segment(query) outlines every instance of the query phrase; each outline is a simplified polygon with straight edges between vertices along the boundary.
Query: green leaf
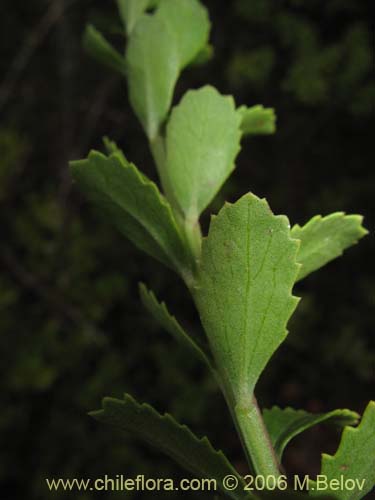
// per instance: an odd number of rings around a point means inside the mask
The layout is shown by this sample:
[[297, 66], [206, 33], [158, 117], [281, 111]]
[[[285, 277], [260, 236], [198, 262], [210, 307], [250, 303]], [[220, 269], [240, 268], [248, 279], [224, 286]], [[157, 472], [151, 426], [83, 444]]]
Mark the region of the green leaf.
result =
[[187, 63], [194, 59], [197, 54], [207, 44], [209, 25], [206, 10], [197, 0], [164, 0], [153, 15], [143, 15], [137, 23], [130, 37], [126, 55], [130, 101], [150, 140], [154, 140], [157, 136], [159, 128], [166, 118], [171, 105], [175, 85], [180, 72]]
[[116, 142], [111, 140], [106, 136], [104, 137], [103, 138], [103, 143], [106, 151], [109, 156], [115, 153], [117, 153], [122, 156], [122, 160], [126, 162], [126, 160], [123, 153], [116, 143]]
[[226, 204], [211, 223], [208, 237], [203, 240], [201, 269], [195, 294], [203, 325], [207, 333], [218, 368], [222, 369], [223, 379], [228, 381], [235, 401], [240, 405], [245, 400], [247, 405], [260, 375], [272, 355], [287, 335], [286, 325], [299, 300], [291, 293], [299, 268], [296, 259], [299, 242], [291, 239], [288, 220], [285, 216], [275, 216], [271, 211], [266, 201], [258, 198], [252, 194], [247, 194], [233, 205]]
[[126, 161], [125, 157], [117, 152], [108, 157], [98, 152], [92, 151], [86, 160], [71, 162], [71, 166], [73, 177], [90, 200], [107, 216], [109, 221], [113, 224], [139, 248], [182, 274], [187, 273], [187, 259], [184, 240], [167, 201], [160, 193], [156, 185], [145, 176], [132, 164]]
[[149, 0], [148, 9], [154, 9], [164, 0]]
[[[160, 450], [171, 458], [182, 467], [196, 477], [215, 480], [217, 489], [225, 496], [237, 500], [266, 500], [270, 499], [285, 500], [302, 500], [308, 498], [300, 492], [287, 491], [251, 492], [244, 491], [245, 483], [223, 453], [214, 449], [206, 437], [199, 439], [187, 426], [179, 424], [170, 414], [161, 415], [148, 404], [140, 404], [128, 394], [124, 394], [124, 401], [112, 398], [103, 398], [103, 410], [91, 412], [90, 415], [99, 421], [112, 426], [131, 435]], [[229, 475], [238, 480], [238, 487], [232, 491], [223, 487], [223, 479]], [[318, 500], [333, 500], [329, 495], [318, 496]]]
[[235, 476], [239, 482], [238, 488], [232, 492], [223, 489], [224, 494], [233, 499], [253, 499], [253, 496], [243, 491], [244, 483], [238, 474], [221, 451], [216, 451], [206, 437], [200, 439], [194, 435], [188, 427], [181, 425], [169, 414], [162, 415], [150, 406], [146, 404], [140, 404], [129, 395], [125, 393], [124, 400], [109, 398], [104, 398], [102, 410], [90, 413], [93, 417], [102, 422], [109, 424], [138, 438], [158, 449], [169, 456], [181, 466], [195, 476], [201, 478], [217, 479], [218, 488], [222, 488], [222, 479], [229, 474]]
[[353, 245], [368, 233], [366, 229], [362, 226], [363, 217], [359, 215], [346, 215], [342, 212], [337, 212], [322, 218], [320, 215], [313, 217], [307, 224], [302, 227], [296, 225], [292, 228], [291, 233], [294, 238], [301, 240], [300, 250], [297, 259], [302, 265], [298, 278], [298, 281], [342, 254], [345, 249]]
[[125, 58], [114, 49], [113, 47], [95, 27], [91, 25], [87, 25], [83, 37], [83, 45], [86, 51], [95, 59], [110, 69], [119, 73], [123, 76], [126, 76], [126, 71]]
[[276, 129], [276, 115], [274, 109], [270, 108], [265, 108], [261, 105], [257, 105], [249, 108], [242, 106], [237, 110], [241, 117], [241, 127], [243, 135], [266, 135], [275, 133]]
[[174, 89], [179, 73], [179, 62], [178, 49], [164, 20], [156, 15], [143, 15], [133, 31], [128, 44], [126, 55], [130, 101], [134, 110], [143, 126], [149, 139], [153, 140], [157, 135], [159, 127], [166, 117], [171, 104]]
[[159, 303], [153, 292], [148, 290], [144, 284], [140, 284], [140, 294], [142, 302], [146, 308], [156, 321], [159, 324], [169, 333], [182, 345], [191, 353], [201, 361], [215, 374], [215, 370], [209, 358], [209, 353], [205, 352], [204, 348], [197, 343], [191, 336], [187, 334], [177, 321], [175, 317], [170, 314], [164, 302]]
[[[346, 427], [343, 432], [340, 444], [335, 455], [331, 456], [326, 454], [322, 454], [322, 464], [321, 475], [326, 476], [328, 480], [335, 497], [340, 500], [358, 500], [363, 498], [375, 485], [375, 402], [371, 401], [368, 405], [362, 418], [360, 425], [356, 428], [350, 427]], [[347, 484], [353, 485], [354, 489], [337, 487], [341, 479]], [[333, 486], [332, 480], [336, 480], [335, 490]]]
[[145, 11], [157, 7], [161, 0], [117, 0], [118, 9], [124, 26], [126, 30], [127, 35], [129, 36], [134, 28], [137, 22]]
[[198, 54], [207, 44], [210, 30], [210, 24], [207, 11], [198, 0], [163, 0], [157, 12], [157, 16], [165, 20], [169, 30], [173, 35], [174, 39], [177, 44], [179, 57], [179, 68], [182, 69], [192, 62]]
[[233, 97], [219, 95], [217, 90], [210, 86], [206, 86], [198, 90], [191, 90], [186, 93], [178, 106], [173, 109], [167, 126], [166, 147], [167, 154], [166, 163], [166, 174], [175, 199], [188, 219], [194, 221], [210, 202], [234, 168], [234, 162], [240, 148], [240, 117], [236, 112]]
[[263, 410], [263, 418], [277, 456], [281, 460], [283, 452], [287, 444], [296, 436], [308, 429], [316, 425], [324, 422], [342, 427], [346, 425], [354, 425], [358, 423], [359, 415], [355, 412], [345, 409], [338, 409], [327, 413], [317, 414], [312, 414], [302, 410], [297, 410], [290, 408], [281, 409], [275, 406], [271, 409], [267, 409]]
[[214, 49], [212, 45], [208, 43], [199, 51], [199, 52], [191, 63], [192, 66], [200, 66], [206, 63], [212, 59], [214, 55]]
[[135, 25], [139, 19], [149, 6], [150, 0], [117, 0], [117, 3], [121, 19], [126, 29], [127, 34], [130, 35]]

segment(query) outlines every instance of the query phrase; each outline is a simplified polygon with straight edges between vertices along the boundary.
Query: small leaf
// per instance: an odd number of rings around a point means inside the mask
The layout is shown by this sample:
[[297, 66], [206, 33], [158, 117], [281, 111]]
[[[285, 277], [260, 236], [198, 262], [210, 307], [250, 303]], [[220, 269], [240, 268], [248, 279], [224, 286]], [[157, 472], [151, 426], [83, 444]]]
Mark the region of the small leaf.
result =
[[158, 134], [159, 128], [166, 118], [171, 105], [174, 88], [180, 72], [188, 62], [192, 61], [198, 53], [207, 43], [209, 26], [206, 10], [197, 0], [164, 0], [159, 6], [155, 13], [151, 15], [144, 14], [136, 24], [130, 37], [126, 55], [130, 101], [150, 140], [155, 140]]
[[167, 152], [166, 167], [166, 175], [173, 190], [174, 197], [187, 218], [194, 221], [211, 201], [234, 168], [234, 162], [240, 148], [240, 118], [235, 109], [235, 105], [232, 97], [220, 95], [214, 87], [206, 86], [200, 89], [188, 91], [181, 100], [180, 104], [173, 109], [167, 127], [166, 148]]
[[132, 164], [126, 161], [125, 157], [119, 153], [114, 153], [109, 158], [98, 152], [93, 151], [89, 155], [88, 159], [72, 162], [71, 165], [73, 176], [87, 196], [108, 218], [113, 224], [139, 248], [182, 274], [187, 272], [187, 259], [184, 241], [168, 203], [160, 193], [156, 185], [145, 176]]
[[109, 156], [115, 153], [117, 153], [121, 155], [122, 159], [126, 162], [126, 160], [121, 150], [118, 146], [115, 141], [110, 140], [106, 135], [104, 138], [103, 136], [103, 143], [106, 151]]
[[241, 127], [243, 135], [266, 135], [275, 133], [276, 129], [276, 115], [274, 109], [270, 108], [265, 108], [261, 105], [257, 105], [249, 108], [242, 106], [237, 110], [241, 117]]
[[156, 8], [161, 0], [117, 0], [118, 9], [124, 26], [126, 30], [127, 35], [129, 36], [137, 22], [141, 17], [146, 10]]
[[320, 215], [313, 217], [307, 224], [302, 227], [295, 225], [291, 231], [292, 237], [300, 240], [301, 242], [299, 253], [297, 259], [302, 265], [298, 278], [299, 281], [306, 276], [342, 254], [345, 249], [353, 245], [368, 233], [366, 229], [362, 226], [363, 217], [358, 215], [346, 215], [342, 212], [337, 212], [322, 218]]
[[127, 34], [130, 35], [135, 25], [139, 19], [149, 6], [150, 0], [117, 0], [117, 3], [121, 19], [126, 29]]
[[140, 284], [140, 294], [142, 302], [145, 307], [157, 322], [181, 344], [196, 357], [201, 361], [215, 374], [215, 370], [209, 358], [209, 353], [206, 353], [203, 347], [199, 346], [197, 342], [189, 335], [184, 330], [177, 321], [175, 317], [170, 314], [164, 302], [160, 303], [157, 300], [153, 292], [148, 290], [144, 284]]
[[368, 405], [363, 416], [360, 424], [357, 428], [349, 427], [345, 427], [338, 450], [334, 456], [323, 454], [321, 475], [326, 476], [332, 486], [331, 480], [336, 480], [336, 485], [340, 484], [340, 480], [344, 481], [346, 485], [351, 484], [354, 488], [339, 488], [335, 490], [331, 488], [335, 497], [340, 500], [358, 500], [364, 498], [367, 493], [371, 491], [375, 484], [375, 402], [371, 401]]
[[207, 11], [198, 0], [163, 0], [157, 12], [157, 16], [164, 19], [177, 44], [179, 57], [179, 67], [182, 69], [192, 62], [198, 54], [207, 44], [210, 30], [210, 24]]
[[302, 410], [297, 410], [290, 408], [281, 409], [275, 406], [271, 409], [265, 409], [263, 412], [264, 421], [268, 431], [277, 456], [281, 460], [283, 452], [287, 444], [296, 436], [308, 429], [316, 425], [324, 422], [342, 427], [346, 425], [354, 425], [358, 423], [359, 415], [355, 412], [345, 409], [334, 410], [330, 412], [321, 414], [312, 414]]
[[[140, 404], [126, 393], [123, 401], [111, 398], [103, 398], [103, 409], [92, 413], [91, 416], [102, 422], [109, 424], [138, 438], [158, 449], [169, 456], [181, 466], [198, 478], [216, 479], [218, 488], [222, 488], [224, 494], [233, 499], [253, 499], [253, 496], [243, 491], [244, 483], [238, 474], [221, 451], [216, 451], [206, 437], [200, 439], [194, 435], [188, 427], [181, 425], [169, 414], [162, 415], [150, 406], [146, 404]], [[222, 479], [229, 474], [235, 476], [239, 482], [237, 489], [231, 492], [224, 489], [222, 485]]]
[[174, 89], [179, 73], [179, 59], [177, 46], [173, 43], [173, 39], [164, 20], [156, 15], [143, 15], [133, 31], [128, 44], [126, 55], [128, 73], [129, 97], [133, 108], [144, 128], [149, 139], [153, 140], [157, 135], [159, 127], [166, 117], [171, 104]]
[[114, 49], [113, 47], [95, 27], [91, 25], [87, 25], [83, 37], [83, 45], [86, 51], [94, 58], [102, 64], [126, 77], [126, 71], [125, 58]]
[[296, 259], [299, 243], [291, 238], [287, 217], [273, 215], [266, 201], [258, 198], [252, 194], [247, 194], [233, 205], [226, 204], [216, 217], [212, 219], [208, 237], [203, 240], [201, 268], [195, 293], [198, 307], [203, 325], [207, 333], [217, 366], [222, 368], [223, 378], [229, 382], [235, 400], [239, 405], [246, 400], [246, 406], [258, 379], [269, 359], [287, 335], [287, 323], [297, 304], [298, 300], [291, 293], [299, 268]]
[[191, 63], [191, 66], [200, 66], [206, 63], [212, 59], [214, 55], [214, 49], [212, 45], [208, 43], [199, 52]]

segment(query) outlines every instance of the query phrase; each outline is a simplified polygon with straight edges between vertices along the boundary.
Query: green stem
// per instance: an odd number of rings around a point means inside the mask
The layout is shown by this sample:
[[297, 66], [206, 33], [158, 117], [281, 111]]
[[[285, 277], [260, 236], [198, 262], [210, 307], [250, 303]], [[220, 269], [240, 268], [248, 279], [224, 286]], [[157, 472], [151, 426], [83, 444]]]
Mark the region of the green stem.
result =
[[280, 477], [280, 471], [277, 459], [261, 414], [255, 396], [253, 396], [251, 402], [245, 405], [235, 405], [235, 414], [238, 426], [240, 428], [242, 439], [245, 445], [247, 451], [251, 458], [252, 465], [256, 474], [264, 476], [270, 475], [276, 478]]
[[157, 170], [161, 183], [164, 192], [173, 209], [177, 222], [183, 232], [190, 250], [192, 269], [190, 274], [182, 276], [189, 289], [192, 290], [195, 281], [194, 276], [200, 258], [201, 246], [201, 240], [202, 238], [200, 225], [198, 219], [185, 218], [179, 209], [178, 204], [174, 196], [170, 181], [166, 172], [166, 160], [165, 139], [161, 134], [157, 134], [150, 142], [150, 149], [157, 168]]
[[174, 196], [168, 177], [166, 173], [166, 160], [165, 141], [163, 135], [157, 135], [150, 143], [150, 148], [157, 170], [162, 187], [165, 194], [172, 206], [177, 209], [178, 205]]
[[239, 424], [237, 416], [235, 412], [235, 406], [236, 405], [232, 404], [233, 399], [230, 395], [230, 391], [228, 391], [226, 386], [223, 382], [219, 372], [216, 372], [216, 379], [225, 399], [232, 418], [233, 422], [241, 443], [249, 468], [250, 472], [254, 473], [252, 461], [242, 433], [242, 430]]
[[219, 384], [229, 409], [250, 469], [252, 474], [265, 476], [270, 475], [276, 478], [280, 477], [280, 466], [266, 428], [260, 411], [255, 396], [251, 397], [243, 404], [235, 404], [236, 399], [229, 387], [228, 388], [219, 375], [218, 378]]
[[191, 219], [187, 217], [184, 221], [185, 231], [186, 236], [193, 255], [195, 259], [196, 265], [198, 265], [200, 260], [201, 252], [201, 248], [202, 236], [200, 224], [198, 218]]

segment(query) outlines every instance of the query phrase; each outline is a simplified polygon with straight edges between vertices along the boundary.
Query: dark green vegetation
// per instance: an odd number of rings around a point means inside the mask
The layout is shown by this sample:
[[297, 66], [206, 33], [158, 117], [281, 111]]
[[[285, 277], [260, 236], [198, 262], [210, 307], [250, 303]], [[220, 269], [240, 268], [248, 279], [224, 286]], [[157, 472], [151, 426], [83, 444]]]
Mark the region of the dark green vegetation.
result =
[[[243, 466], [243, 458], [215, 385], [205, 372], [147, 318], [138, 301], [137, 280], [146, 278], [159, 297], [165, 298], [177, 316], [186, 318], [192, 307], [171, 273], [138, 253], [128, 242], [99, 220], [71, 187], [67, 169], [67, 160], [84, 156], [90, 146], [100, 147], [101, 136], [109, 131], [136, 164], [152, 167], [139, 125], [128, 107], [122, 80], [98, 66], [80, 51], [80, 35], [88, 19], [122, 44], [115, 7], [80, 1], [61, 13], [64, 2], [58, 2], [44, 22], [47, 7], [34, 3], [8, 2], [7, 24], [2, 31], [2, 74], [5, 78], [0, 86], [1, 124], [1, 176], [2, 230], [1, 257], [4, 268], [0, 283], [3, 392], [1, 471], [5, 491], [14, 498], [52, 498], [44, 483], [44, 477], [98, 477], [104, 474], [182, 475], [171, 462], [130, 441], [125, 445], [115, 434], [83, 417], [86, 411], [97, 406], [103, 393], [120, 397], [125, 390], [192, 425], [198, 435], [210, 429], [209, 437]], [[371, 63], [369, 17], [365, 2], [345, 1], [311, 2], [308, 9], [295, 0], [275, 9], [272, 0], [246, 2], [207, 2], [213, 20], [215, 57], [208, 65], [187, 70], [175, 93], [178, 100], [186, 89], [211, 82], [224, 93], [235, 93], [237, 103], [262, 103], [278, 110], [278, 131], [276, 136], [257, 138], [244, 144], [237, 170], [214, 207], [221, 207], [224, 198], [234, 200], [250, 189], [269, 198], [276, 213], [288, 213], [292, 222], [303, 223], [318, 211], [325, 214], [338, 210], [366, 214], [365, 227], [374, 228], [373, 175], [370, 159], [370, 112], [375, 90], [369, 79]], [[373, 396], [374, 342], [372, 332], [374, 299], [372, 238], [367, 238], [362, 244], [299, 285], [297, 291], [303, 298], [286, 345], [277, 353], [262, 383], [263, 405], [291, 405], [319, 412], [342, 406], [362, 412], [366, 401]], [[337, 442], [335, 434], [312, 431], [308, 455], [296, 440], [288, 452], [290, 471], [315, 472], [321, 449], [333, 451]], [[197, 329], [197, 318], [191, 312], [189, 329]], [[303, 462], [316, 450], [316, 464]], [[34, 54], [26, 53], [23, 44], [38, 48]]]

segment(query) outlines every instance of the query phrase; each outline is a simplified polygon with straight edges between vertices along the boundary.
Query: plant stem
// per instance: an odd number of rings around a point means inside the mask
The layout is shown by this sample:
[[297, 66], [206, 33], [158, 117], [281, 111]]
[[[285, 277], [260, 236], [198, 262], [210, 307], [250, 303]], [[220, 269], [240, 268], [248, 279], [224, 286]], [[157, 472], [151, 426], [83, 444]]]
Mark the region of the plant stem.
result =
[[216, 377], [220, 388], [226, 401], [248, 463], [250, 471], [253, 475], [271, 476], [278, 478], [281, 474], [280, 469], [281, 465], [278, 461], [261, 413], [258, 406], [255, 396], [248, 398], [241, 404], [235, 404], [236, 397], [220, 375], [216, 372]]
[[166, 171], [166, 160], [165, 141], [163, 136], [159, 134], [150, 142], [150, 148], [157, 170], [162, 187], [165, 194], [171, 204], [175, 209], [178, 206], [173, 193]]
[[166, 161], [165, 140], [159, 133], [150, 143], [150, 149], [154, 159], [162, 186], [165, 194], [173, 208], [177, 219], [186, 234], [188, 244], [190, 248], [194, 261], [194, 268], [196, 267], [200, 258], [202, 236], [199, 221], [197, 216], [185, 218], [179, 210], [178, 205], [174, 196], [166, 170]]
[[198, 218], [189, 219], [191, 218], [186, 218], [184, 222], [185, 229], [185, 233], [187, 237], [188, 241], [197, 265], [200, 259], [201, 253], [201, 248], [202, 236], [200, 224]]
[[238, 403], [235, 407], [235, 414], [238, 426], [240, 428], [242, 439], [247, 451], [251, 458], [252, 465], [256, 474], [264, 476], [270, 475], [276, 478], [280, 476], [280, 471], [278, 462], [276, 457], [261, 414], [255, 396], [253, 396], [251, 402], [244, 405]]
[[246, 457], [250, 472], [254, 473], [253, 465], [252, 460], [245, 442], [239, 422], [237, 416], [235, 412], [235, 406], [236, 405], [232, 404], [233, 399], [230, 395], [230, 391], [228, 391], [219, 374], [218, 373], [216, 379], [226, 401], [229, 410], [238, 435], [244, 452]]

